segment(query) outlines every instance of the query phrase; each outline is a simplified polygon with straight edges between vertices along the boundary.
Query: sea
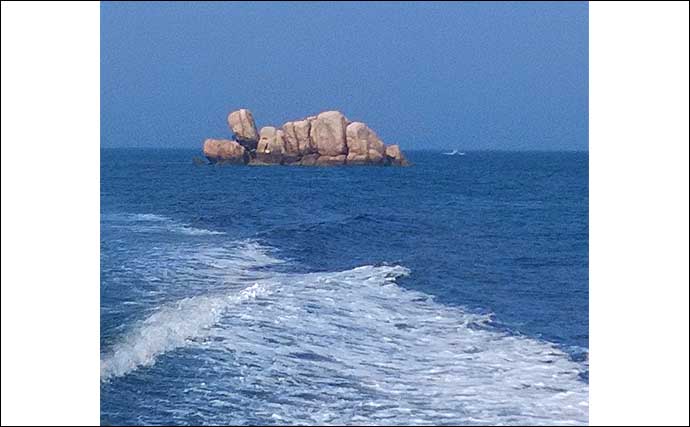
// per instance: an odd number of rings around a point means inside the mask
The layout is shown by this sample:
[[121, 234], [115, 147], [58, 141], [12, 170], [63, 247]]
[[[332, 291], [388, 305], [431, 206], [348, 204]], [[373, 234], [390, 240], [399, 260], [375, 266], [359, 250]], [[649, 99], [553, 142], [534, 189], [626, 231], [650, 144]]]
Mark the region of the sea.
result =
[[101, 149], [101, 320], [100, 400], [102, 425], [584, 425], [588, 424], [588, 152], [523, 152], [477, 151], [451, 156], [438, 151], [407, 151], [412, 167], [212, 166], [193, 163], [200, 149]]

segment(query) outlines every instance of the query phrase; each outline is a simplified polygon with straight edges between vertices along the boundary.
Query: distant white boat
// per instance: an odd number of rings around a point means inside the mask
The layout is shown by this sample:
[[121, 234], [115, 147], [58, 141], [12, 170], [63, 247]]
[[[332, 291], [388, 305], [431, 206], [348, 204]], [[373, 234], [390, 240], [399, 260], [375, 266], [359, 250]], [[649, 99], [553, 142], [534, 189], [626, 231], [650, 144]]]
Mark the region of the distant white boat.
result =
[[458, 150], [454, 150], [451, 152], [445, 152], [441, 154], [448, 155], [457, 155], [464, 156], [465, 154], [465, 152], [458, 152]]

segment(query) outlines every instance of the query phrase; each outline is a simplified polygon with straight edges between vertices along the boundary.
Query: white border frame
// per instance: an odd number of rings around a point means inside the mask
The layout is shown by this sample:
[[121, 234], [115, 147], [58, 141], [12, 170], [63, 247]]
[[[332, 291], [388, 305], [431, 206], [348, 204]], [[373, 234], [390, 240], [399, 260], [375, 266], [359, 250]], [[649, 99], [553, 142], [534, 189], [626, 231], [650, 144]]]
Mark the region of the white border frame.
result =
[[[688, 425], [688, 2], [592, 2], [590, 8], [590, 420], [593, 425], [622, 424]], [[2, 347], [2, 425], [57, 424], [88, 425], [99, 424], [99, 118], [99, 3], [90, 2], [2, 2], [2, 234]]]
[[99, 371], [100, 367], [99, 336], [99, 255], [100, 61], [99, 57], [100, 8], [98, 2], [3, 2], [1, 6], [2, 99], [1, 154], [2, 234], [1, 303], [2, 425], [99, 425]]
[[688, 425], [688, 2], [591, 2], [590, 7], [590, 358], [590, 424], [595, 425]]

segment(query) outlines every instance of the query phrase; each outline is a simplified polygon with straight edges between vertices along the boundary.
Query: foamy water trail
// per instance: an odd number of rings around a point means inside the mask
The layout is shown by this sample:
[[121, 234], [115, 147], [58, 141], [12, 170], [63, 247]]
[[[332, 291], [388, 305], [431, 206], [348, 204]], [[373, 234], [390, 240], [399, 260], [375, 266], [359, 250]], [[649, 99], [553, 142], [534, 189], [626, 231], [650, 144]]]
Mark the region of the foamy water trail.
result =
[[224, 311], [228, 306], [255, 298], [259, 295], [266, 295], [266, 289], [259, 284], [255, 284], [244, 289], [236, 295], [206, 296], [187, 298], [173, 304], [163, 307], [142, 322], [116, 344], [101, 362], [101, 380], [124, 375], [137, 368], [152, 365], [158, 355], [185, 345], [189, 339], [200, 337], [208, 333], [208, 328], [218, 322]]
[[268, 287], [270, 274], [259, 269], [280, 264], [284, 262], [270, 255], [269, 250], [253, 241], [230, 242], [227, 247], [207, 246], [172, 248], [152, 254], [153, 259], [142, 261], [135, 268], [158, 280], [169, 268], [168, 263], [173, 259], [176, 266], [176, 275], [184, 279], [176, 286], [168, 282], [168, 288], [183, 287], [188, 293], [202, 291], [200, 295], [164, 303], [150, 315], [132, 327], [126, 335], [117, 340], [115, 345], [106, 352], [101, 361], [101, 379], [105, 380], [126, 374], [137, 368], [152, 365], [158, 356], [166, 352], [186, 345], [190, 339], [202, 337], [208, 333], [208, 328], [216, 323], [227, 308], [266, 294], [270, 291]]
[[[572, 360], [555, 345], [537, 339], [506, 333], [492, 327], [491, 316], [469, 313], [461, 307], [440, 304], [426, 294], [401, 287], [396, 281], [410, 274], [410, 270], [398, 265], [363, 266], [344, 271], [299, 274], [274, 272], [271, 268], [285, 262], [272, 256], [270, 249], [250, 240], [218, 247], [169, 248], [159, 256], [173, 264], [179, 274], [195, 283], [196, 296], [162, 304], [145, 319], [133, 325], [104, 354], [101, 361], [101, 378], [107, 383], [151, 368], [164, 389], [177, 388], [185, 397], [166, 412], [170, 418], [186, 424], [191, 410], [205, 424], [246, 424], [250, 418], [281, 424], [389, 425], [394, 424], [436, 425], [445, 424], [482, 425], [582, 425], [588, 422], [588, 385], [578, 377], [588, 367]], [[164, 378], [154, 362], [163, 354], [180, 355], [183, 348], [194, 359], [179, 359], [174, 378]], [[150, 402], [151, 408], [165, 408], [171, 404], [163, 399]], [[142, 264], [147, 271], [156, 265]]]
[[274, 402], [245, 398], [238, 404], [254, 408], [283, 424], [402, 424], [569, 425], [586, 423], [588, 416], [588, 386], [577, 377], [585, 367], [569, 359], [567, 355], [552, 344], [522, 336], [510, 335], [490, 328], [490, 316], [466, 313], [462, 308], [440, 305], [427, 295], [399, 287], [394, 280], [409, 274], [402, 266], [365, 266], [341, 272], [282, 276], [275, 279], [271, 294], [247, 311], [237, 305], [228, 310], [210, 334], [217, 339], [203, 341], [209, 356], [209, 363], [225, 364], [212, 356], [221, 349], [234, 357], [233, 366], [242, 366], [242, 381], [220, 381], [219, 388], [239, 389], [238, 396], [249, 396], [257, 390], [281, 397]]

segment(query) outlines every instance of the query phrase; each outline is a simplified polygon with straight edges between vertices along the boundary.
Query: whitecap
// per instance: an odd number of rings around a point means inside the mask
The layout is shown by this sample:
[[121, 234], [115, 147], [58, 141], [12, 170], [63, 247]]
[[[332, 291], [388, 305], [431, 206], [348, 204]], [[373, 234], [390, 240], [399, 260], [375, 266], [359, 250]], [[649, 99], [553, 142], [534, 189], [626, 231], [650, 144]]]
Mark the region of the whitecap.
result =
[[160, 215], [147, 213], [143, 214], [122, 213], [102, 214], [102, 221], [108, 223], [110, 227], [121, 228], [126, 228], [130, 231], [144, 233], [177, 233], [192, 236], [225, 235], [225, 232], [194, 227], [188, 224], [174, 220], [168, 217]]

